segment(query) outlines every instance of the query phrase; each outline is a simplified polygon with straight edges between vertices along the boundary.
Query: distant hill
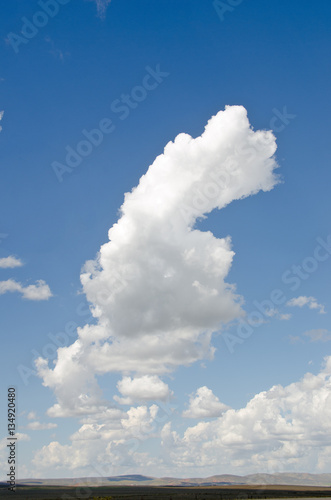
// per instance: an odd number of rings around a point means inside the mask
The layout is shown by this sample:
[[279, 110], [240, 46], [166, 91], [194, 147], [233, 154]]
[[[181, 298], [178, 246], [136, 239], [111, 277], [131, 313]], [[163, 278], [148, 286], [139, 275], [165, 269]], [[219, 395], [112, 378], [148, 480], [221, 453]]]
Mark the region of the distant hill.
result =
[[143, 486], [202, 486], [217, 485], [221, 486], [232, 485], [287, 485], [310, 486], [322, 486], [331, 487], [331, 474], [327, 473], [323, 474], [293, 473], [281, 473], [277, 474], [254, 474], [242, 476], [226, 474], [220, 475], [216, 475], [205, 478], [176, 478], [170, 477], [158, 478], [136, 474], [107, 477], [87, 477], [70, 479], [66, 478], [60, 479], [26, 479], [18, 480], [17, 484], [23, 485], [56, 486], [77, 486], [81, 485], [92, 486], [128, 485]]

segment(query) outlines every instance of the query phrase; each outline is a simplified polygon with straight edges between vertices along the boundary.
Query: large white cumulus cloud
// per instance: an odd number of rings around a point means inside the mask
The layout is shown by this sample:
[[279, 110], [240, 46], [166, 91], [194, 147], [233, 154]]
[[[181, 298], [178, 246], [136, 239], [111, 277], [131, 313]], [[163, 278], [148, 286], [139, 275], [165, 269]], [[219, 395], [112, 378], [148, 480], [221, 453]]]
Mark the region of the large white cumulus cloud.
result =
[[[165, 147], [164, 153], [157, 157], [137, 186], [130, 193], [126, 193], [119, 220], [109, 231], [109, 241], [102, 246], [95, 260], [86, 262], [81, 277], [81, 282], [96, 322], [78, 329], [78, 339], [71, 347], [58, 349], [58, 359], [54, 368], [50, 369], [45, 360], [38, 359], [38, 368], [45, 384], [54, 390], [59, 401], [51, 411], [52, 415], [89, 413], [98, 404], [96, 376], [108, 372], [121, 372], [126, 376], [132, 373], [137, 380], [130, 385], [140, 394], [139, 384], [146, 386], [146, 375], [155, 376], [170, 372], [180, 365], [188, 365], [200, 359], [212, 357], [211, 335], [224, 324], [242, 315], [241, 298], [235, 293], [235, 287], [225, 282], [234, 255], [229, 237], [217, 238], [210, 232], [203, 232], [194, 228], [195, 220], [216, 208], [223, 208], [232, 201], [249, 196], [261, 190], [268, 191], [278, 182], [274, 172], [277, 165], [273, 157], [276, 148], [274, 135], [267, 131], [254, 132], [250, 126], [245, 109], [240, 106], [231, 106], [210, 119], [202, 135], [194, 139], [185, 133], [179, 135]], [[159, 386], [162, 398], [167, 391], [163, 385], [154, 381], [153, 387]], [[66, 383], [68, 372], [71, 377], [70, 389]]]

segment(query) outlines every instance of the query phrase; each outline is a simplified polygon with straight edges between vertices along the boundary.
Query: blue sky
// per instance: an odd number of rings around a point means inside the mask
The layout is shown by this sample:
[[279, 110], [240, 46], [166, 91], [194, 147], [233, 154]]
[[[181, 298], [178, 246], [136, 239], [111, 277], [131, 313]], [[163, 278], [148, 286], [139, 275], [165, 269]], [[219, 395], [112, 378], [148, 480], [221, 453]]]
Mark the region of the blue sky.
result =
[[[53, 1], [53, 16], [40, 13], [47, 2], [11, 0], [2, 10], [0, 93], [1, 129], [0, 303], [2, 412], [5, 416], [7, 386], [16, 386], [18, 395], [19, 477], [52, 477], [102, 474], [92, 468], [98, 455], [107, 475], [132, 472], [157, 475], [193, 476], [198, 474], [294, 471], [326, 472], [330, 451], [328, 445], [311, 446], [303, 459], [301, 452], [316, 434], [330, 432], [327, 399], [330, 370], [329, 278], [331, 269], [329, 171], [330, 3], [322, 0], [313, 8], [310, 1], [224, 1], [215, 6], [213, 1], [186, 0], [113, 0], [107, 5], [90, 0]], [[118, 242], [104, 248], [104, 270], [82, 285], [80, 277], [85, 262], [94, 259], [108, 239], [108, 230], [118, 222], [125, 192], [129, 194], [163, 150], [179, 133], [200, 137], [209, 119], [217, 114], [212, 126], [221, 133], [208, 140], [198, 166], [201, 170], [200, 187], [194, 185], [185, 195], [195, 197], [195, 189], [204, 189], [203, 172], [220, 154], [220, 169], [227, 163], [221, 140], [233, 126], [229, 149], [239, 152], [242, 173], [256, 163], [261, 170], [237, 177], [243, 198], [232, 196], [219, 211], [220, 202], [209, 197], [206, 219], [201, 210], [191, 228], [215, 236], [212, 245], [230, 235], [233, 261], [229, 242], [218, 262], [224, 273], [216, 284], [217, 275], [204, 267], [210, 248], [197, 239], [200, 260], [192, 268], [191, 289], [186, 288], [190, 274], [168, 291], [156, 276], [158, 258], [168, 266], [163, 279], [185, 270], [170, 266], [172, 251], [179, 251], [185, 236], [168, 229], [182, 224], [180, 201], [171, 201], [180, 194], [181, 174], [173, 173], [166, 189], [156, 173], [147, 178], [148, 189], [128, 198], [128, 224], [113, 238]], [[266, 132], [267, 144], [248, 151], [238, 124], [247, 116], [253, 131], [273, 131], [278, 148], [274, 155], [266, 150], [274, 140]], [[106, 335], [132, 343], [123, 358], [101, 358]], [[176, 150], [187, 176], [182, 184], [188, 186], [196, 168], [183, 138]], [[167, 330], [172, 320], [172, 299], [178, 295], [178, 301], [193, 300], [177, 311], [182, 330]], [[282, 300], [253, 324], [254, 311], [273, 294]], [[193, 355], [193, 344], [184, 344], [197, 333], [215, 332], [199, 352]], [[203, 297], [217, 287], [220, 303], [194, 301], [193, 288]], [[176, 363], [163, 370], [160, 356], [165, 341]], [[85, 327], [87, 331], [76, 367], [77, 327]], [[228, 453], [224, 464], [215, 451], [200, 451], [214, 441]], [[240, 418], [250, 419], [262, 426], [259, 438], [248, 425], [241, 427]], [[285, 409], [289, 414], [290, 438], [284, 438], [281, 417]], [[237, 299], [229, 298], [222, 281], [236, 286]], [[167, 190], [173, 215], [167, 217], [162, 202]], [[269, 409], [279, 426], [270, 427], [263, 417]], [[106, 299], [115, 285], [119, 294], [110, 305]], [[274, 164], [276, 178], [267, 177], [269, 160]], [[218, 197], [236, 188], [222, 183]], [[246, 142], [257, 137], [246, 123]], [[76, 156], [77, 167], [67, 162], [68, 150]], [[2, 443], [3, 476], [7, 472], [6, 453]], [[38, 372], [33, 360], [48, 357], [48, 368], [39, 361]], [[136, 266], [137, 275], [129, 285], [128, 274]], [[148, 232], [160, 212], [160, 226]], [[195, 286], [195, 271], [205, 278]], [[313, 417], [318, 408], [326, 421]], [[141, 330], [133, 328], [141, 313]], [[97, 334], [100, 350], [92, 350]], [[284, 387], [275, 396], [272, 386]], [[56, 363], [60, 343], [65, 347]], [[116, 258], [112, 252], [117, 244], [120, 252]], [[177, 342], [185, 329], [183, 344]]]

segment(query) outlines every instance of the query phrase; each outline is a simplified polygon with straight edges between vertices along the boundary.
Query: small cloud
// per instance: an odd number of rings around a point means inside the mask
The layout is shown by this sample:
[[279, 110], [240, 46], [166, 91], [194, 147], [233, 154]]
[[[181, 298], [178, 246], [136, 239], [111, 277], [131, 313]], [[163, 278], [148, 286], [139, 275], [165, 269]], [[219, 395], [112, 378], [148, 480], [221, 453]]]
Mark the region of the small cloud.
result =
[[295, 336], [289, 335], [290, 343], [293, 344], [302, 343], [304, 342], [302, 338], [299, 336]]
[[167, 401], [172, 397], [173, 393], [165, 383], [156, 375], [146, 375], [136, 378], [131, 378], [127, 376], [117, 383], [117, 387], [123, 398], [115, 395], [114, 399], [120, 404], [132, 405], [135, 401], [153, 401], [151, 400]]
[[0, 261], [0, 268], [12, 268], [24, 266], [21, 260], [13, 256], [7, 256], [9, 257], [1, 258]]
[[[1, 121], [3, 117], [4, 111], [0, 111], [0, 121]], [[0, 125], [0, 130], [1, 132], [2, 128]]]
[[264, 313], [269, 317], [273, 317], [278, 314], [278, 310], [274, 308], [272, 309], [268, 310]]
[[[18, 441], [30, 441], [30, 436], [26, 434], [17, 432], [15, 435], [15, 437], [16, 437]], [[7, 448], [8, 443], [8, 439], [9, 438], [5, 437], [0, 440], [0, 451], [1, 451]]]
[[34, 422], [30, 422], [27, 426], [28, 429], [33, 430], [45, 430], [52, 429], [57, 427], [57, 424], [53, 423], [41, 423], [38, 421], [32, 421]]
[[0, 282], [0, 295], [4, 294], [8, 292], [17, 292], [21, 293], [24, 298], [28, 300], [37, 300], [35, 301], [44, 300], [48, 300], [52, 295], [51, 291], [49, 287], [44, 280], [37, 280], [36, 284], [25, 287], [20, 283], [14, 280], [10, 279], [8, 280]]
[[310, 342], [326, 342], [331, 340], [331, 332], [325, 329], [314, 329], [307, 331], [303, 334], [306, 336], [310, 339]]
[[286, 306], [293, 307], [300, 307], [300, 308], [306, 305], [311, 309], [319, 309], [319, 314], [324, 314], [325, 310], [323, 305], [319, 304], [315, 298], [311, 296], [310, 297], [304, 296], [298, 296], [300, 297], [293, 298], [286, 303]]
[[64, 52], [61, 50], [55, 47], [55, 44], [53, 40], [48, 36], [46, 36], [44, 40], [51, 45], [51, 50], [49, 50], [49, 53], [54, 56], [54, 58], [58, 59], [63, 62], [65, 59], [66, 58], [70, 55], [69, 52]]
[[292, 315], [290, 314], [281, 314], [278, 309], [274, 308], [265, 312], [265, 314], [269, 317], [275, 317], [276, 319], [283, 320], [288, 320], [290, 319]]
[[2, 241], [2, 240], [8, 237], [8, 234], [6, 233], [0, 233], [0, 245]]
[[292, 316], [291, 314], [280, 314], [279, 317], [280, 320], [285, 320], [285, 321], [289, 320]]
[[96, 3], [97, 9], [97, 14], [102, 20], [105, 16], [108, 5], [111, 3], [111, 0], [92, 0]]
[[35, 420], [37, 419], [37, 415], [36, 412], [32, 411], [28, 413], [27, 418], [29, 420]]
[[196, 393], [190, 396], [189, 408], [183, 412], [182, 416], [188, 418], [210, 418], [217, 417], [221, 416], [224, 412], [231, 408], [223, 403], [213, 393], [210, 389], [204, 386], [197, 389]]

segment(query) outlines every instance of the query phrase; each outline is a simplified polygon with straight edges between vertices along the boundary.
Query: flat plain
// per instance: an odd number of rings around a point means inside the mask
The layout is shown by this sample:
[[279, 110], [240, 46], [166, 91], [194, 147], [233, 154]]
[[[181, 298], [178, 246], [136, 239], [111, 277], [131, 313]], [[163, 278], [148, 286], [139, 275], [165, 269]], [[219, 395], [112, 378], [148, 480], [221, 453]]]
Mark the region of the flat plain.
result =
[[0, 489], [0, 497], [5, 500], [14, 498], [40, 500], [85, 500], [89, 499], [98, 500], [193, 500], [233, 500], [268, 499], [303, 498], [307, 500], [323, 498], [331, 498], [331, 487], [316, 487], [280, 485], [259, 485], [212, 486], [174, 487], [164, 486], [122, 486], [78, 487], [30, 486], [23, 485], [17, 487], [15, 492], [10, 492], [4, 485]]

